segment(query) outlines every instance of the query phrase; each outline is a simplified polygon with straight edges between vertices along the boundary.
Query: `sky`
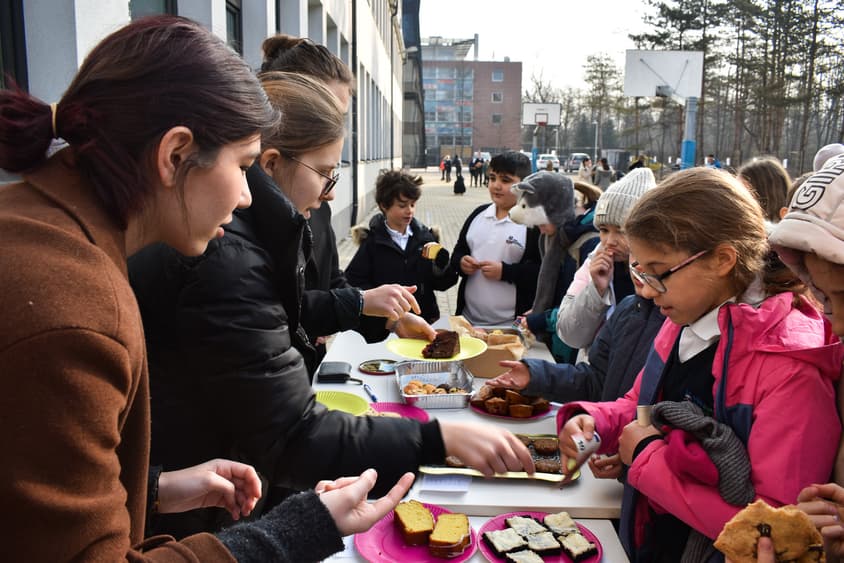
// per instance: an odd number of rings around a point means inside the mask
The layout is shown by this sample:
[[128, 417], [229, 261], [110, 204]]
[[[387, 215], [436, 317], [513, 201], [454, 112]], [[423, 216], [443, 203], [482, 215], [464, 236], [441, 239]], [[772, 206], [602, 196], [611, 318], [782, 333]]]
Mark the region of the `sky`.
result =
[[[515, 0], [502, 1], [478, 0], [420, 0], [420, 32], [422, 37], [437, 36], [455, 39], [471, 39], [475, 33], [479, 34], [479, 61], [501, 61], [506, 57], [523, 63], [523, 91], [529, 88], [531, 75], [541, 76], [555, 88], [585, 88], [584, 65], [588, 55], [602, 53], [610, 54], [623, 73], [625, 51], [636, 47], [627, 35], [646, 30], [641, 18], [646, 5], [640, 0]], [[474, 53], [471, 49], [466, 59], [471, 59]]]

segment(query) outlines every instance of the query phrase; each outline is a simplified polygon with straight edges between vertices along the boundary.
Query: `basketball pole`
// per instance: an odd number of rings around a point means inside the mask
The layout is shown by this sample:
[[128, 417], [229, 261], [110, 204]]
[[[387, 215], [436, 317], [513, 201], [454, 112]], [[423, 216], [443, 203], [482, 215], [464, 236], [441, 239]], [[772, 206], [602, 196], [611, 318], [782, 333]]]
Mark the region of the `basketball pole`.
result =
[[698, 97], [689, 97], [685, 99], [685, 117], [684, 138], [682, 142], [681, 153], [682, 160], [681, 165], [681, 169], [687, 169], [695, 166], [696, 143], [696, 123], [697, 107]]

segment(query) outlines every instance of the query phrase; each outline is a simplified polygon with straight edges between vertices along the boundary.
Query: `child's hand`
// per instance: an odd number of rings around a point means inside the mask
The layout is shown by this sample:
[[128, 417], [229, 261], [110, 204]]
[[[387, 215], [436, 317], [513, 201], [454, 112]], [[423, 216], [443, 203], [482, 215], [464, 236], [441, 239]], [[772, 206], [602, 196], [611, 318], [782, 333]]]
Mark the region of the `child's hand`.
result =
[[467, 276], [472, 275], [477, 272], [480, 268], [480, 263], [470, 255], [464, 255], [460, 262], [460, 267], [462, 272]]
[[510, 370], [488, 381], [487, 384], [491, 387], [500, 387], [520, 390], [526, 388], [530, 381], [530, 373], [526, 365], [520, 361], [513, 361], [503, 360], [499, 362], [500, 367], [505, 367]]
[[483, 261], [479, 263], [481, 272], [485, 278], [496, 281], [501, 280], [503, 267], [502, 262], [496, 261]]
[[662, 436], [660, 431], [652, 425], [646, 427], [639, 424], [638, 420], [633, 420], [623, 429], [619, 439], [619, 452], [621, 461], [628, 466], [633, 464], [633, 455], [637, 446], [641, 440], [653, 435]]
[[612, 250], [599, 249], [591, 258], [589, 270], [592, 281], [597, 291], [602, 297], [606, 294], [613, 276], [614, 266]]
[[607, 456], [593, 455], [589, 460], [588, 464], [594, 476], [600, 479], [616, 479], [621, 475], [622, 467], [620, 456], [616, 454], [611, 456]]

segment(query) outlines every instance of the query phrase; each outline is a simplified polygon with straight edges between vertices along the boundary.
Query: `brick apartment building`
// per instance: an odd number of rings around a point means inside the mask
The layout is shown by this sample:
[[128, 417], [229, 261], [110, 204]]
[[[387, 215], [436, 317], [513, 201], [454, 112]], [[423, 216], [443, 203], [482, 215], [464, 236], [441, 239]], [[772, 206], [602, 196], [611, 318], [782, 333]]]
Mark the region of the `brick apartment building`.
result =
[[[477, 61], [477, 36], [470, 40], [456, 40], [433, 37], [422, 40], [423, 78], [427, 155], [429, 165], [436, 165], [444, 155], [460, 154], [466, 164], [475, 150], [495, 154], [507, 150], [519, 150], [520, 144], [522, 62], [508, 61]], [[465, 60], [471, 46], [475, 47], [475, 60]]]

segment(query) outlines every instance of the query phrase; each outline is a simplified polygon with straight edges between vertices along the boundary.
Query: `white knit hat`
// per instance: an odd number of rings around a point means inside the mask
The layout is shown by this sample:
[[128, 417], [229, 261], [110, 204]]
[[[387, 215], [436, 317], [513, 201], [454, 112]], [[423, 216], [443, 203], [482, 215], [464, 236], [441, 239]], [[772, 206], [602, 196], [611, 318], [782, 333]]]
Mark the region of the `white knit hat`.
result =
[[622, 226], [636, 202], [646, 191], [656, 186], [656, 181], [652, 171], [646, 167], [641, 167], [628, 172], [622, 179], [614, 183], [605, 191], [601, 195], [596, 205], [593, 224], [596, 228], [606, 224]]
[[770, 243], [779, 254], [782, 260], [802, 275], [802, 253], [814, 253], [825, 260], [839, 264], [844, 264], [844, 185], [844, 146], [838, 145], [840, 152], [836, 152], [834, 146], [826, 145], [815, 158], [815, 163], [821, 167], [805, 181], [795, 193], [789, 207], [789, 211], [780, 223], [776, 225], [769, 238]]

